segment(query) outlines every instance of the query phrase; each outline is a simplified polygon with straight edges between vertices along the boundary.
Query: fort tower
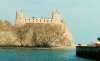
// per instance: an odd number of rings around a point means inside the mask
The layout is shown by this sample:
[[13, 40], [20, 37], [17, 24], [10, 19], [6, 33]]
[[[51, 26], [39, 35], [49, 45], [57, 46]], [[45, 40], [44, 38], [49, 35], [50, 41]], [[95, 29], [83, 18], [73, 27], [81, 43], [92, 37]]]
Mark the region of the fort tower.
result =
[[61, 14], [57, 11], [56, 11], [52, 13], [52, 18], [55, 24], [56, 23], [61, 23]]
[[16, 25], [19, 26], [24, 25], [24, 14], [22, 10], [20, 10], [16, 12]]

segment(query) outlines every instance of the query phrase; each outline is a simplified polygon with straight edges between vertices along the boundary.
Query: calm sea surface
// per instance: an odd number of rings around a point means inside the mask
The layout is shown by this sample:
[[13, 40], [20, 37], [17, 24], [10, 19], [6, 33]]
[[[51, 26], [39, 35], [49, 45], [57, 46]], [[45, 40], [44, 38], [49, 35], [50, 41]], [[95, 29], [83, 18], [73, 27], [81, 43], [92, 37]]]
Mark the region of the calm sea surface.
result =
[[76, 56], [75, 55], [75, 50], [16, 50], [10, 49], [12, 50], [9, 49], [7, 50], [0, 50], [0, 61], [92, 61], [92, 60], [81, 58], [80, 58]]

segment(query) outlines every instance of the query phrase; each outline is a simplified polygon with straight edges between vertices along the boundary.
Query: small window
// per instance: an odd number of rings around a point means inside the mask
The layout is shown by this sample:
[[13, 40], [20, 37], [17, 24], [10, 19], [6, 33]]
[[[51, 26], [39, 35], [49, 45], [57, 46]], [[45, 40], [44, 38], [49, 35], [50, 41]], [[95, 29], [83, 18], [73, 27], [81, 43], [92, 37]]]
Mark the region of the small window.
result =
[[61, 24], [63, 22], [61, 19]]
[[51, 21], [52, 23], [52, 20]]

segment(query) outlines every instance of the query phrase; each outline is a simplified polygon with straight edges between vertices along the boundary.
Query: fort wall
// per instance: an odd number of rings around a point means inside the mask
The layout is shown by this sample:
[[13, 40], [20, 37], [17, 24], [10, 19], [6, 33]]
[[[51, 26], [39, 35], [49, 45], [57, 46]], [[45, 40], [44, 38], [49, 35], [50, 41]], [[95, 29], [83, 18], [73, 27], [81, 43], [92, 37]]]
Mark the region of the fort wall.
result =
[[25, 18], [24, 21], [25, 19], [25, 23], [52, 23], [53, 19], [41, 18]]
[[25, 19], [24, 14], [22, 10], [21, 11], [17, 11], [16, 14], [16, 25], [19, 26], [25, 25], [27, 23], [43, 23], [48, 24], [46, 23], [57, 24], [63, 24], [63, 19], [62, 21], [60, 13], [57, 11], [52, 13], [52, 18], [26, 18]]

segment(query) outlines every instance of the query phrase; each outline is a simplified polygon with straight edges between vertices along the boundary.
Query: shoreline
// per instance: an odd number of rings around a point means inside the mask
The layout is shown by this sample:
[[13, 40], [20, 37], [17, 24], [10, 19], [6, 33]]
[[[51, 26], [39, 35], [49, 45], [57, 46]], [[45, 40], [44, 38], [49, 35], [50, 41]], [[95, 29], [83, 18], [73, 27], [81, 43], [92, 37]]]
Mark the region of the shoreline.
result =
[[38, 49], [43, 50], [74, 50], [75, 48], [71, 46], [65, 47], [28, 47], [16, 46], [17, 47], [13, 46], [3, 46], [1, 47], [0, 48], [1, 49], [33, 49], [40, 50]]

